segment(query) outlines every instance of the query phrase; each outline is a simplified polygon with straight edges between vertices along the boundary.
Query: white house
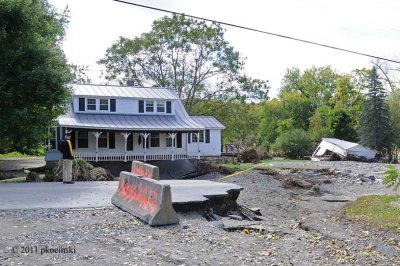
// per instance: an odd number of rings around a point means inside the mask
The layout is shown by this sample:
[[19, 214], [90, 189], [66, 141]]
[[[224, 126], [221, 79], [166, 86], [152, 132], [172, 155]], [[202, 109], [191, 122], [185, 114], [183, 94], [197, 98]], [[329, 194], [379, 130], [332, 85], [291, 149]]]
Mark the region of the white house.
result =
[[204, 156], [221, 156], [221, 131], [225, 127], [212, 116], [189, 116], [173, 88], [149, 88], [126, 86], [98, 85], [86, 84], [72, 84], [73, 98], [69, 111], [57, 120], [58, 124], [56, 128], [50, 128], [53, 138], [48, 140], [49, 148], [46, 152], [45, 157], [46, 161], [61, 160], [61, 154], [58, 150], [58, 141], [64, 138], [66, 130], [71, 132], [71, 138], [76, 158], [82, 158], [89, 161], [172, 160], [195, 158], [200, 158]]
[[350, 142], [338, 139], [332, 138], [323, 138], [321, 142], [316, 149], [312, 155], [311, 159], [318, 162], [322, 158], [329, 153], [333, 153], [338, 155], [340, 157], [344, 158], [349, 156], [359, 158], [374, 159], [377, 151], [363, 146], [357, 143]]

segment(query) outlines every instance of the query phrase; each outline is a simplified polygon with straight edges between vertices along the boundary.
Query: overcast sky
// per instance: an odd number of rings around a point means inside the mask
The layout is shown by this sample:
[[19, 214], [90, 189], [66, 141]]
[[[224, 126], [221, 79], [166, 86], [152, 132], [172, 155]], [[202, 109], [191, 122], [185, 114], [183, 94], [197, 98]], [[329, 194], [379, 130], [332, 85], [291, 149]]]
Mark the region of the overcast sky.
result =
[[[400, 59], [400, 1], [396, 0], [251, 0], [244, 1], [226, 0], [126, 0], [133, 2], [156, 7], [240, 25], [356, 51], [394, 59]], [[107, 49], [121, 36], [132, 38], [150, 30], [152, 22], [167, 14], [108, 0], [48, 0], [57, 9], [62, 10], [68, 5], [70, 12], [70, 22], [63, 48], [70, 63], [89, 66], [89, 75], [94, 83], [105, 83], [100, 77], [101, 68], [95, 62], [104, 56]], [[250, 77], [269, 80], [272, 88], [271, 96], [275, 95], [287, 68], [298, 67], [303, 70], [310, 67], [330, 65], [341, 73], [347, 73], [356, 68], [371, 67], [370, 58], [337, 51], [267, 35], [224, 26], [226, 30], [225, 39], [246, 58], [245, 71]]]

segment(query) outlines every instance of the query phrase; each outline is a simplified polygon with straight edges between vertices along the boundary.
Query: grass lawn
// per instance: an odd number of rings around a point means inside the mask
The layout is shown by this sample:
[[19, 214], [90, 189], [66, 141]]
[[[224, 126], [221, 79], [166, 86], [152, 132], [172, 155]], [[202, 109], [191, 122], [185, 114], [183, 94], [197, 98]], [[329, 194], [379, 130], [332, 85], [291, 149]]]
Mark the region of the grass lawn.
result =
[[267, 164], [274, 162], [306, 162], [311, 160], [293, 160], [281, 158], [272, 158], [274, 159], [267, 160], [263, 160], [259, 163], [258, 164], [248, 163], [242, 163], [238, 164], [230, 163], [220, 164], [220, 166], [237, 171], [241, 171], [246, 170], [252, 167], [255, 167], [255, 165], [257, 169], [270, 169], [269, 165]]
[[2, 180], [0, 180], [0, 183], [13, 183], [26, 182], [26, 177], [16, 177], [14, 178]]
[[31, 156], [24, 154], [22, 154], [18, 152], [9, 152], [11, 153], [1, 154], [0, 155], [0, 160], [5, 159], [20, 158], [24, 158], [31, 157]]
[[225, 164], [220, 164], [222, 167], [234, 170], [240, 171], [248, 169], [258, 164], [247, 163], [235, 164], [231, 163], [227, 163]]
[[343, 213], [346, 218], [353, 221], [360, 222], [369, 226], [372, 226], [376, 228], [396, 232], [400, 232], [400, 195], [371, 195], [359, 197], [356, 201], [350, 203], [344, 208]]

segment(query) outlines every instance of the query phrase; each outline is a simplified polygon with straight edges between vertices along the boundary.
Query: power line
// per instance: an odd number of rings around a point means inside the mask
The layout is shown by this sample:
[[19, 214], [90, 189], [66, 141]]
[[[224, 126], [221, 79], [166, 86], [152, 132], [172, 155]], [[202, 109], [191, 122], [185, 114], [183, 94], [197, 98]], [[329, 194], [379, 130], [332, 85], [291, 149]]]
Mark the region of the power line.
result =
[[381, 57], [356, 51], [342, 48], [330, 45], [315, 42], [297, 38], [285, 35], [279, 34], [257, 29], [239, 25], [225, 22], [219, 21], [197, 16], [186, 14], [164, 9], [139, 4], [126, 1], [118, 0], [113, 0], [113, 1], [135, 6], [167, 13], [174, 14], [174, 15], [179, 14], [192, 18], [210, 22], [217, 23], [223, 25], [232, 27], [251, 31], [261, 33], [291, 40], [322, 47], [336, 50], [349, 53], [355, 54], [372, 58], [400, 64], [400, 61], [395, 60]]

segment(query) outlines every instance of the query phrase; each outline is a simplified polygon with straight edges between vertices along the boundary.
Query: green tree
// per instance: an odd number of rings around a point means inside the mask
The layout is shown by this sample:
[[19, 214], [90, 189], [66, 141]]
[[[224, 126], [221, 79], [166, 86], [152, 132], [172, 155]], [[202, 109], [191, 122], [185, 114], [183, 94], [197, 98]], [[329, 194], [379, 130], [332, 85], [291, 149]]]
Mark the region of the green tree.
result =
[[282, 85], [280, 89], [281, 93], [286, 92], [296, 92], [310, 100], [312, 104], [314, 109], [320, 106], [325, 104], [329, 105], [329, 101], [333, 94], [337, 86], [337, 82], [338, 74], [333, 71], [329, 66], [324, 67], [320, 67], [318, 68], [314, 67], [307, 69], [302, 74], [298, 68], [288, 69], [282, 81]]
[[314, 107], [312, 101], [308, 98], [296, 92], [282, 92], [279, 98], [282, 104], [283, 109], [282, 118], [286, 119], [291, 118], [293, 123], [293, 128], [302, 128], [305, 130], [307, 130], [309, 126], [309, 119], [313, 114], [315, 108]]
[[216, 23], [211, 24], [177, 15], [170, 17], [164, 17], [153, 22], [152, 30], [132, 39], [122, 37], [107, 50], [104, 58], [97, 62], [106, 68], [106, 79], [125, 83], [129, 80], [140, 86], [147, 86], [174, 87], [182, 100], [187, 110], [191, 113], [195, 105], [199, 103], [199, 99], [216, 99], [225, 100], [235, 98], [261, 97], [265, 99], [269, 88], [267, 82], [249, 78], [240, 74], [244, 64], [244, 60], [224, 38], [224, 30]]
[[224, 143], [231, 143], [238, 142], [245, 143], [249, 145], [253, 145], [257, 134], [258, 127], [257, 104], [253, 103], [247, 103], [242, 100], [237, 100], [226, 102], [222, 100], [211, 100], [207, 101], [202, 101], [195, 105], [193, 112], [200, 115], [207, 115], [211, 114], [226, 127], [222, 132], [222, 138]]
[[281, 133], [294, 128], [301, 128], [307, 131], [309, 124], [309, 119], [313, 114], [313, 107], [311, 101], [297, 92], [281, 92], [278, 99], [274, 99], [265, 103], [261, 107], [260, 115], [259, 136], [260, 138], [259, 143], [266, 148], [269, 149], [271, 145]]
[[315, 110], [315, 112], [309, 121], [310, 123], [309, 129], [309, 133], [310, 137], [313, 142], [320, 142], [322, 138], [327, 138], [335, 136], [331, 127], [331, 114], [332, 110], [329, 106], [325, 105], [322, 105]]
[[91, 79], [87, 76], [88, 66], [81, 66], [73, 64], [70, 64], [69, 66], [72, 72], [72, 74], [73, 78], [72, 83], [85, 84], [91, 83]]
[[70, 92], [65, 85], [71, 80], [71, 73], [63, 53], [60, 47], [67, 21], [66, 14], [60, 14], [44, 0], [2, 0], [0, 4], [0, 134], [0, 146], [7, 141], [13, 149], [23, 152], [27, 152], [37, 147], [45, 138], [48, 124], [65, 111], [64, 107], [69, 103]]
[[310, 150], [312, 146], [310, 139], [306, 131], [302, 129], [294, 129], [285, 132], [280, 135], [276, 140], [272, 146], [273, 150], [287, 157], [295, 159], [296, 158], [300, 158], [310, 154]]
[[[396, 89], [391, 94], [388, 100], [389, 110], [390, 114], [392, 131], [395, 132], [400, 132], [400, 90]], [[400, 151], [400, 134], [393, 134], [393, 138], [394, 150], [395, 159], [398, 160], [398, 155]]]
[[363, 105], [362, 114], [360, 120], [360, 127], [359, 132], [361, 144], [377, 150], [385, 154], [389, 155], [389, 159], [391, 159], [391, 153], [393, 140], [392, 137], [392, 130], [390, 124], [390, 117], [389, 108], [386, 99], [387, 94], [380, 81], [375, 67], [373, 67], [369, 78], [368, 88], [367, 86], [368, 91], [366, 95], [366, 99]]
[[357, 132], [353, 126], [352, 120], [350, 116], [346, 111], [339, 109], [334, 109], [332, 113], [331, 112], [330, 123], [330, 127], [332, 131], [334, 139], [335, 138], [353, 142], [357, 142], [358, 140], [358, 136]]
[[259, 145], [261, 145], [268, 150], [269, 150], [271, 146], [275, 141], [279, 134], [278, 132], [279, 122], [280, 120], [285, 119], [284, 114], [284, 108], [281, 101], [275, 98], [271, 100], [262, 104], [260, 113], [259, 117], [259, 121], [260, 121], [258, 130], [260, 138], [259, 139]]

